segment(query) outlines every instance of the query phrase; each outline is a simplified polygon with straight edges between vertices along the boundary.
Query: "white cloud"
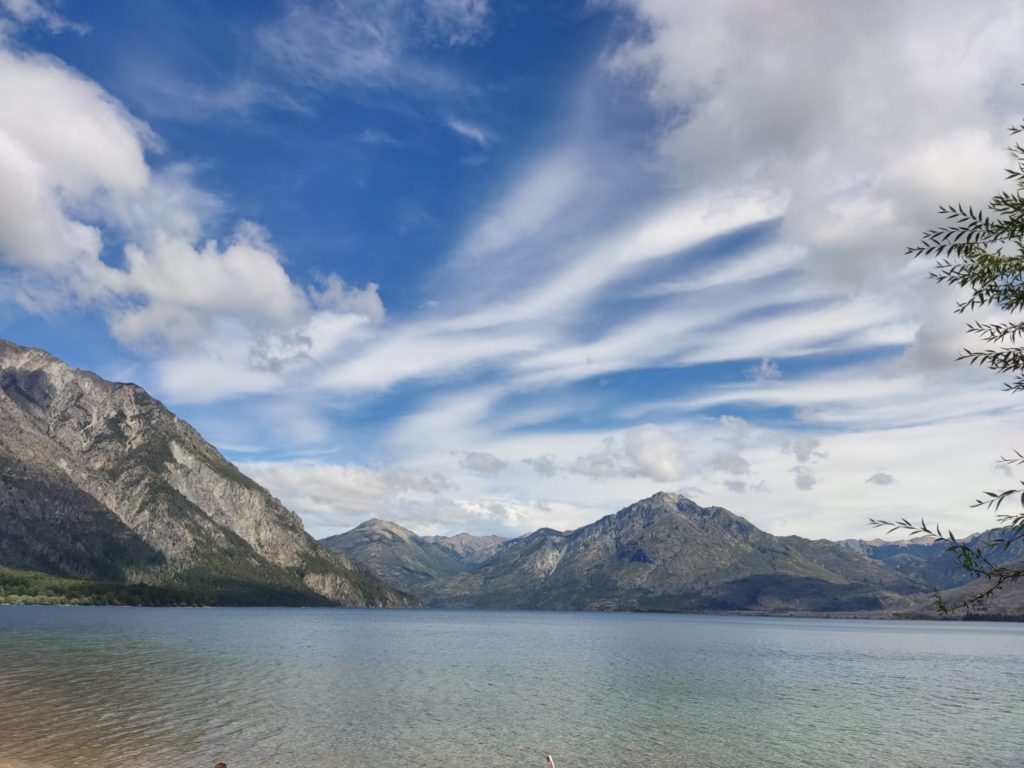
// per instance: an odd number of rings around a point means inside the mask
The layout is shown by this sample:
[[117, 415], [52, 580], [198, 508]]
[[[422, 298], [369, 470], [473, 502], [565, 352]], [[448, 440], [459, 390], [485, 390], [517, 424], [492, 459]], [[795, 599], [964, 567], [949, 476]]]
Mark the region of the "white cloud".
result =
[[362, 143], [370, 145], [383, 145], [401, 148], [405, 146], [404, 142], [394, 137], [390, 134], [384, 131], [375, 129], [365, 129], [356, 136], [356, 140]]
[[[106, 315], [113, 335], [125, 344], [161, 351], [168, 345], [176, 354], [171, 366], [166, 358], [157, 365], [165, 392], [183, 394], [202, 389], [206, 398], [269, 391], [283, 380], [266, 366], [321, 351], [327, 338], [335, 345], [352, 333], [338, 333], [346, 315], [367, 322], [381, 322], [385, 312], [376, 286], [348, 287], [338, 275], [325, 275], [309, 290], [291, 279], [265, 231], [251, 222], [238, 223], [234, 235], [220, 242], [203, 238], [212, 221], [224, 217], [224, 202], [197, 186], [191, 166], [179, 163], [152, 170], [146, 155], [161, 148], [158, 137], [99, 86], [51, 57], [18, 53], [0, 48], [0, 195], [0, 261], [19, 271], [19, 302], [32, 312], [51, 312], [73, 305], [96, 306]], [[118, 232], [127, 242], [121, 263], [104, 249], [107, 230]], [[229, 339], [241, 352], [226, 352], [212, 341]], [[186, 382], [190, 375], [208, 374], [204, 388]]]
[[585, 171], [582, 158], [574, 150], [560, 149], [535, 161], [498, 201], [481, 218], [470, 230], [456, 251], [456, 266], [465, 267], [478, 264], [481, 260], [535, 235], [556, 218], [584, 187]]
[[807, 251], [809, 268], [846, 286], [885, 283], [891, 268], [904, 262], [903, 250], [929, 224], [940, 201], [982, 202], [1001, 185], [1005, 128], [1013, 116], [1017, 45], [1024, 31], [1024, 10], [1009, 0], [965, 7], [957, 2], [865, 2], [856, 4], [745, 2], [706, 3], [670, 0], [638, 0], [626, 3], [647, 29], [609, 55], [610, 68], [627, 76], [647, 75], [650, 100], [670, 116], [672, 127], [663, 135], [662, 150], [689, 180], [708, 186], [752, 182], [784, 194], [789, 201], [782, 227], [783, 240]]
[[610, 437], [605, 439], [602, 449], [596, 452], [577, 457], [569, 468], [571, 472], [596, 479], [606, 479], [630, 474], [630, 471], [621, 466], [619, 457], [620, 453], [616, 440]]
[[687, 477], [691, 472], [687, 457], [676, 435], [669, 429], [651, 424], [646, 424], [624, 430], [620, 435], [604, 437], [600, 451], [578, 456], [566, 467], [570, 472], [597, 479], [632, 478], [642, 477], [661, 482], [675, 482]]
[[646, 424], [626, 430], [623, 439], [624, 452], [637, 474], [657, 480], [666, 482], [677, 481], [687, 476], [690, 471], [684, 452], [675, 435], [668, 429], [652, 424]]
[[522, 459], [523, 463], [531, 467], [539, 476], [551, 478], [557, 476], [559, 469], [555, 456], [550, 455]]
[[425, 14], [429, 24], [435, 33], [444, 41], [453, 46], [472, 44], [480, 41], [489, 33], [487, 24], [490, 11], [488, 0], [425, 0]]
[[721, 482], [725, 488], [735, 494], [745, 494], [749, 492], [766, 492], [769, 490], [766, 483], [762, 480], [755, 484], [744, 481], [733, 479], [726, 479]]
[[770, 380], [778, 379], [782, 377], [781, 371], [777, 364], [768, 358], [762, 358], [758, 363], [746, 369], [745, 375], [749, 378], [759, 382]]
[[509, 463], [488, 452], [474, 451], [462, 452], [459, 465], [463, 468], [482, 475], [493, 475], [505, 470]]
[[208, 402], [246, 395], [265, 394], [274, 391], [282, 384], [282, 376], [272, 371], [254, 369], [245, 354], [239, 355], [239, 348], [224, 347], [220, 353], [172, 356], [161, 360], [156, 364], [162, 392], [175, 403]]
[[[41, 312], [74, 302], [100, 307], [126, 343], [157, 336], [171, 349], [154, 365], [163, 395], [191, 404], [261, 394], [265, 401], [362, 403], [409, 382], [442, 383], [444, 396], [409, 400], [367, 445], [322, 425], [335, 415], [311, 411], [287, 420], [319, 446], [332, 436], [364, 460], [387, 455], [385, 468], [303, 461], [247, 465], [325, 534], [377, 515], [428, 529], [578, 526], [652, 492], [692, 482], [700, 503], [727, 503], [773, 532], [856, 536], [867, 517], [944, 510], [980, 528], [985, 515], [960, 508], [999, 476], [988, 456], [1006, 449], [1015, 405], [987, 379], [951, 366], [961, 329], [949, 297], [903, 256], [940, 201], [983, 198], [1000, 185], [1005, 125], [1013, 115], [1023, 11], [1013, 4], [841, 4], [650, 2], [629, 4], [648, 28], [606, 58], [658, 110], [659, 154], [621, 148], [601, 116], [574, 105], [563, 136], [517, 163], [469, 215], [422, 311], [387, 315], [377, 285], [352, 286], [335, 274], [300, 283], [264, 234], [250, 228], [211, 243], [207, 234], [228, 215], [222, 200], [203, 192], [190, 165], [156, 166], [159, 140], [100, 87], [52, 59], [2, 52], [0, 70], [0, 253], [19, 279], [2, 276], [4, 287]], [[295, 6], [260, 36], [265, 50], [301, 85], [423, 93], [428, 100], [460, 92], [461, 80], [434, 53], [482, 41], [488, 34], [489, 8], [472, 0], [436, 0], [421, 6], [343, 2]], [[613, 375], [648, 368], [692, 368], [651, 388], [623, 384]], [[106, 227], [117, 227], [131, 245], [124, 259], [104, 251]], [[617, 93], [598, 72], [585, 84], [617, 108]], [[900, 480], [882, 493], [862, 486], [881, 473]], [[433, 115], [480, 114], [462, 102], [437, 108]], [[486, 144], [488, 133], [460, 120], [467, 140]], [[367, 130], [357, 141], [395, 145], [391, 135]], [[716, 417], [732, 407], [748, 418]], [[565, 103], [594, 103], [589, 92]]]
[[336, 0], [320, 4], [300, 3], [291, 5], [284, 16], [261, 29], [257, 39], [262, 48], [299, 82], [318, 87], [339, 85], [359, 88], [421, 90], [431, 93], [455, 91], [461, 84], [456, 74], [436, 63], [427, 53], [435, 45], [460, 46], [472, 44], [486, 36], [489, 5], [485, 0], [430, 0], [421, 4], [402, 3], [397, 0]]
[[0, 253], [7, 263], [53, 276], [71, 273], [82, 285], [68, 286], [71, 292], [88, 299], [104, 293], [111, 270], [99, 258], [102, 243], [99, 228], [74, 217], [74, 208], [84, 206], [96, 193], [135, 194], [149, 183], [150, 173], [143, 154], [149, 131], [130, 117], [123, 107], [96, 85], [50, 57], [14, 53], [0, 47], [0, 100], [5, 105], [0, 115]]
[[379, 294], [379, 286], [372, 282], [362, 289], [347, 286], [344, 280], [335, 273], [318, 278], [317, 285], [309, 290], [314, 303], [319, 308], [332, 310], [344, 314], [354, 314], [364, 317], [373, 322], [381, 322], [385, 316], [385, 309]]
[[222, 314], [274, 328], [294, 326], [307, 308], [301, 291], [291, 280], [280, 263], [280, 259], [261, 230], [247, 224], [240, 227], [233, 238], [223, 247], [211, 241], [197, 249], [186, 241], [158, 236], [154, 248], [148, 252], [136, 246], [127, 247], [124, 273], [118, 273], [114, 291], [120, 295], [144, 297], [145, 304], [116, 314], [111, 325], [115, 336], [128, 344], [153, 337], [181, 341], [201, 338], [212, 315]]
[[871, 484], [882, 486], [892, 485], [895, 481], [894, 477], [890, 474], [885, 472], [876, 472], [866, 479], [865, 482]]
[[805, 466], [796, 466], [791, 470], [794, 475], [794, 481], [795, 485], [799, 490], [808, 491], [812, 489], [817, 483], [817, 479], [810, 469]]
[[[25, 25], [41, 23], [51, 32], [57, 33], [69, 30], [83, 35], [88, 32], [88, 26], [68, 19], [59, 13], [45, 0], [0, 0], [0, 10], [4, 11], [18, 24]], [[2, 23], [0, 23], [0, 32], [2, 32]]]
[[470, 122], [453, 117], [448, 118], [448, 127], [456, 134], [475, 143], [481, 147], [486, 147], [491, 143], [492, 139], [490, 133], [485, 130], [480, 126]]
[[734, 475], [745, 475], [750, 473], [750, 465], [748, 460], [738, 453], [727, 451], [719, 451], [708, 461], [708, 466], [712, 469], [717, 470]]
[[783, 445], [784, 450], [791, 452], [801, 464], [805, 464], [821, 458], [827, 457], [827, 453], [820, 449], [821, 442], [818, 438], [810, 435], [798, 435]]

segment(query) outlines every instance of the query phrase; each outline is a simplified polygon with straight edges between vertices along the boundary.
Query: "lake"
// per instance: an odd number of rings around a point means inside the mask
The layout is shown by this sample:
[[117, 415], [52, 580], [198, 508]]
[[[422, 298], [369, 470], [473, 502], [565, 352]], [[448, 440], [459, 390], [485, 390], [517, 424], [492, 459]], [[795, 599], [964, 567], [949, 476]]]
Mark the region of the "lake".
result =
[[208, 768], [221, 759], [231, 768], [492, 767], [544, 767], [545, 754], [553, 753], [558, 767], [809, 768], [884, 766], [888, 768], [1018, 768], [1024, 764], [1020, 735], [1024, 712], [1024, 624], [1007, 624], [582, 613], [309, 609], [186, 609], [0, 606], [0, 762], [57, 768], [126, 766]]

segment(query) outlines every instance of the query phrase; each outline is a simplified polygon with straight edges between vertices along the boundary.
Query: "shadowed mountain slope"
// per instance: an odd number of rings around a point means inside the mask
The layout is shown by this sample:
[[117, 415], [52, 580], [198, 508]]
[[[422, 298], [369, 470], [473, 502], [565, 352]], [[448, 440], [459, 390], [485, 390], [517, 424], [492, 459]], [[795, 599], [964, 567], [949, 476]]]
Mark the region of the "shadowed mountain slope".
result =
[[[918, 583], [839, 543], [770, 535], [735, 514], [718, 507], [702, 508], [683, 496], [660, 493], [576, 530], [566, 532], [544, 529], [497, 544], [492, 553], [476, 562], [463, 561], [455, 572], [448, 561], [424, 558], [425, 546], [436, 543], [399, 528], [401, 535], [383, 535], [380, 531], [394, 525], [375, 520], [330, 541], [346, 542], [345, 553], [367, 565], [385, 580], [396, 578], [396, 568], [403, 569], [404, 585], [431, 606], [534, 609], [687, 611], [692, 610], [824, 611], [878, 610], [896, 596], [921, 591]], [[369, 530], [375, 531], [371, 544], [365, 544]]]
[[463, 564], [470, 565], [480, 563], [488, 559], [507, 538], [495, 535], [483, 536], [475, 536], [465, 532], [450, 536], [434, 536], [424, 537], [427, 541], [438, 545], [448, 550]]
[[343, 534], [322, 539], [320, 543], [332, 551], [353, 559], [365, 565], [384, 581], [401, 589], [415, 594], [426, 582], [458, 573], [464, 570], [465, 564], [453, 551], [396, 524], [378, 519], [372, 519]]
[[[856, 550], [919, 583], [925, 588], [945, 590], [963, 586], [972, 581], [974, 577], [958, 565], [955, 555], [948, 551], [946, 542], [923, 536], [898, 542], [849, 540], [840, 543]], [[1024, 540], [1016, 539], [1007, 548], [1000, 545], [982, 550], [993, 565], [1004, 565], [1024, 560]], [[993, 529], [966, 537], [961, 541], [973, 547], [999, 539], [1006, 529]]]
[[682, 496], [660, 493], [579, 529], [565, 533], [544, 529], [506, 543], [476, 570], [429, 584], [421, 593], [428, 604], [459, 606], [615, 610], [777, 610], [840, 611], [880, 609], [886, 594], [915, 591], [911, 581], [855, 552], [831, 542], [772, 536], [728, 511], [717, 507], [703, 508]]
[[108, 382], [91, 373], [74, 369], [47, 353], [0, 341], [0, 565], [68, 577], [169, 587], [195, 596], [198, 602], [241, 604], [406, 605], [415, 603], [347, 559], [323, 548], [304, 531], [300, 518], [241, 472], [190, 427], [137, 385]]

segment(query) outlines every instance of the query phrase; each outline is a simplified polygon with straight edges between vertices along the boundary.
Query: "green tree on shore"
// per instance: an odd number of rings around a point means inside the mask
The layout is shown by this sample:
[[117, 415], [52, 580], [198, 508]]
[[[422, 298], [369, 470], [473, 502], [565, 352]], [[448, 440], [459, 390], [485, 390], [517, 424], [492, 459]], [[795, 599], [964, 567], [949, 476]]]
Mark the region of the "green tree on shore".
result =
[[[979, 349], [964, 349], [958, 359], [1014, 377], [1004, 386], [1011, 391], [1024, 391], [1024, 322], [1019, 317], [1024, 308], [1024, 146], [1020, 144], [1024, 123], [1009, 129], [1014, 142], [1008, 150], [1013, 161], [1007, 173], [1014, 186], [1013, 190], [996, 194], [983, 209], [964, 208], [963, 204], [939, 208], [948, 223], [923, 233], [921, 243], [906, 250], [909, 255], [934, 259], [936, 263], [930, 277], [940, 283], [966, 289], [966, 298], [958, 301], [955, 311], [960, 314], [991, 306], [1001, 311], [1001, 319], [993, 322], [969, 322], [966, 329], [984, 344]], [[1018, 487], [986, 493], [972, 505], [986, 507], [1000, 513], [1005, 503], [1020, 502], [1018, 512], [996, 514], [1002, 533], [990, 539], [968, 543], [958, 540], [951, 531], [924, 522], [871, 520], [873, 525], [906, 532], [931, 535], [945, 542], [962, 569], [989, 582], [981, 593], [949, 607], [937, 596], [939, 608], [942, 612], [979, 603], [1009, 583], [1024, 579], [1024, 563], [996, 565], [989, 556], [996, 547], [1008, 548], [1014, 541], [1024, 538], [1024, 481]], [[1024, 466], [1024, 454], [1014, 450], [1012, 456], [1001, 458], [1004, 465]]]

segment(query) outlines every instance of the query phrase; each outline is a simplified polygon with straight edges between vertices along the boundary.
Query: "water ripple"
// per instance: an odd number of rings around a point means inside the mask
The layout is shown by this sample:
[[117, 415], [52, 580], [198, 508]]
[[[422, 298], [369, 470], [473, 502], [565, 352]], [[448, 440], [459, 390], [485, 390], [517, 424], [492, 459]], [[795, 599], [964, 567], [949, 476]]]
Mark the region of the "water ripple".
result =
[[88, 768], [140, 763], [150, 768], [196, 768], [223, 759], [231, 766], [324, 768], [478, 766], [543, 766], [545, 753], [556, 754], [560, 768], [641, 765], [650, 768], [857, 768], [880, 765], [897, 768], [1016, 768], [1020, 763], [1013, 724], [1024, 722], [1024, 705], [1015, 694], [1024, 680], [1024, 626], [988, 624], [810, 621], [759, 618], [532, 613], [286, 609], [122, 609], [0, 606], [0, 761], [21, 761], [35, 768]]

